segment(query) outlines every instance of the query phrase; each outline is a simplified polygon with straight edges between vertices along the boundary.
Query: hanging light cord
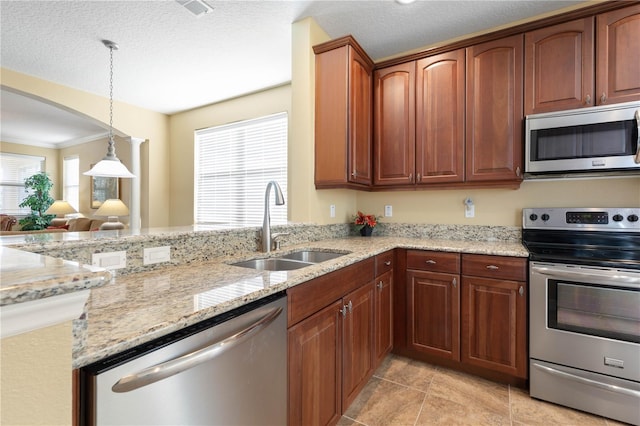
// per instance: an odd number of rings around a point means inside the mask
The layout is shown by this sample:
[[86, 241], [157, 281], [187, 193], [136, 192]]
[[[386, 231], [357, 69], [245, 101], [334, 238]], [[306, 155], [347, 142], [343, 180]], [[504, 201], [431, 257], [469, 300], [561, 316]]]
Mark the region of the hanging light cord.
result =
[[114, 160], [119, 160], [115, 153], [115, 144], [113, 136], [113, 50], [118, 49], [118, 45], [108, 40], [103, 40], [104, 45], [109, 48], [110, 52], [110, 64], [109, 97], [110, 104], [109, 111], [110, 116], [109, 127], [109, 137], [107, 154], [105, 159]]

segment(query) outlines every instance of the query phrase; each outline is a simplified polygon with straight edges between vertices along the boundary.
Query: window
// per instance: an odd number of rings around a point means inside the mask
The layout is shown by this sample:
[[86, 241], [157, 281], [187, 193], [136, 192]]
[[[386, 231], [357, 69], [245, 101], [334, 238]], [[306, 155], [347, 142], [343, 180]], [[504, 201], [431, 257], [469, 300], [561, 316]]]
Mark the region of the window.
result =
[[79, 212], [79, 156], [72, 156], [63, 158], [63, 200], [68, 202]]
[[[274, 180], [278, 182], [286, 200], [287, 196], [287, 145], [288, 117], [286, 112], [250, 120], [195, 131], [195, 224], [235, 226], [260, 226], [263, 219], [265, 190], [268, 182]], [[273, 195], [270, 195], [270, 212], [272, 224], [287, 224], [287, 206], [274, 206]]]
[[19, 205], [28, 194], [24, 186], [25, 179], [44, 170], [45, 157], [5, 153], [0, 153], [1, 176], [0, 181], [0, 212], [11, 215], [28, 215], [31, 211], [28, 207], [20, 209]]

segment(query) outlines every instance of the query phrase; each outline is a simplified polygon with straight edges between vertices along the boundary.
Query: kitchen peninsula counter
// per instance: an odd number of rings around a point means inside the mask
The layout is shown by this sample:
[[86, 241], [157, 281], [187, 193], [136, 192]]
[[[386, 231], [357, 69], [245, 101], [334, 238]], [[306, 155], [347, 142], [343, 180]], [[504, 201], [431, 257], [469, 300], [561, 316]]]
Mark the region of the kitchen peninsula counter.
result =
[[[529, 257], [526, 250], [519, 242], [491, 241], [467, 241], [439, 239], [384, 237], [374, 237], [369, 238], [357, 237], [338, 238], [293, 245], [269, 254], [247, 251], [180, 265], [114, 277], [106, 286], [92, 290], [83, 319], [74, 321], [74, 346], [73, 367], [78, 368], [212, 317], [252, 301], [280, 291], [386, 251], [397, 248], [457, 252], [520, 257]], [[229, 265], [231, 263], [254, 258], [277, 256], [304, 249], [344, 252], [345, 256], [292, 271], [262, 271]]]

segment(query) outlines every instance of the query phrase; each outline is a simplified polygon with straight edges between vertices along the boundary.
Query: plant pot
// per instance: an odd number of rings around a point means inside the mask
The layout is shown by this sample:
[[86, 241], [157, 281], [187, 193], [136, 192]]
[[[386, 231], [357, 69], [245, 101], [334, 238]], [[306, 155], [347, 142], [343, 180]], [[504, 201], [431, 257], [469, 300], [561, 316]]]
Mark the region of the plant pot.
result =
[[362, 236], [370, 237], [372, 235], [373, 229], [373, 228], [367, 225], [365, 225], [360, 230], [361, 237]]

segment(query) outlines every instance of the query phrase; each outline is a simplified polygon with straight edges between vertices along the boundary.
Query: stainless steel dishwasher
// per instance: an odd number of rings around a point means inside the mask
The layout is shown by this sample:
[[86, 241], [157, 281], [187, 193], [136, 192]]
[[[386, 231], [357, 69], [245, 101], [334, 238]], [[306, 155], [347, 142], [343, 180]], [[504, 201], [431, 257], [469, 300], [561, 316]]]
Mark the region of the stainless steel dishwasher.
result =
[[286, 295], [278, 293], [130, 350], [81, 369], [81, 403], [80, 424], [87, 425], [285, 425], [287, 418], [287, 372]]

